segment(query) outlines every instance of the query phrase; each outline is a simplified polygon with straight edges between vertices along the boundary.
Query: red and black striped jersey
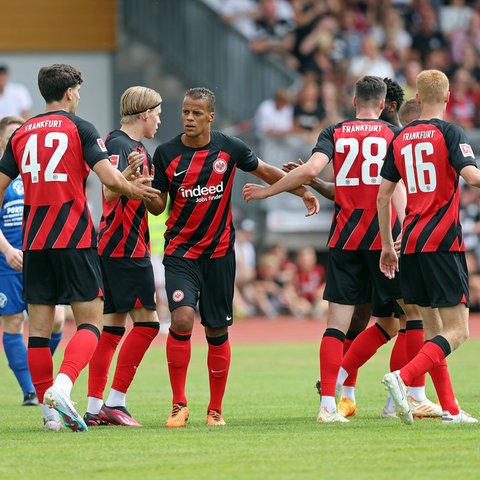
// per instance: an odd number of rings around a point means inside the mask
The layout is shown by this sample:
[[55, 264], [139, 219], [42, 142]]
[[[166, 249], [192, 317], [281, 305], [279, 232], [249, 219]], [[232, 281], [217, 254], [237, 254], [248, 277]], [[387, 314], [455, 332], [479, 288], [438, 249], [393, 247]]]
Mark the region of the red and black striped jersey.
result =
[[[334, 211], [328, 242], [328, 247], [348, 250], [381, 250], [381, 240], [379, 230], [376, 200], [381, 179], [380, 172], [390, 143], [394, 135], [399, 129], [386, 121], [374, 119], [348, 119], [338, 124], [329, 126], [322, 131], [312, 152], [322, 152], [330, 158], [333, 165], [335, 186]], [[400, 226], [395, 213], [392, 220], [392, 226], [394, 238], [400, 233]]]
[[[98, 239], [98, 250], [100, 256], [130, 258], [142, 258], [150, 256], [148, 221], [147, 211], [142, 200], [131, 200], [123, 195], [112, 201], [108, 202], [102, 193], [102, 215], [99, 228]], [[112, 165], [122, 171], [128, 166], [128, 155], [136, 150], [144, 155], [144, 166], [150, 170], [152, 165], [151, 158], [143, 144], [131, 138], [124, 132], [120, 130], [114, 130], [107, 137], [105, 142]]]
[[77, 116], [64, 111], [56, 111], [39, 115], [30, 119], [16, 131], [10, 140], [0, 165], [0, 170], [13, 179], [20, 173], [24, 184], [25, 196], [25, 203], [23, 219], [23, 250], [37, 250], [59, 248], [87, 248], [96, 247], [96, 234], [89, 210], [85, 193], [86, 181], [91, 168], [99, 161], [109, 158], [104, 143], [95, 127], [90, 123]]
[[397, 182], [402, 178], [406, 186], [407, 196], [406, 216], [403, 227], [401, 252], [406, 254], [418, 252], [453, 251], [465, 251], [462, 229], [459, 218], [460, 184], [459, 172], [467, 165], [476, 165], [474, 154], [463, 129], [458, 126], [439, 119], [413, 121], [394, 138], [380, 175], [390, 181]]
[[165, 254], [195, 259], [204, 256], [212, 258], [221, 257], [233, 250], [235, 238], [231, 207], [231, 196], [234, 177], [237, 167], [244, 171], [252, 171], [258, 167], [258, 158], [244, 142], [237, 138], [228, 136], [218, 131], [212, 131], [210, 143], [200, 148], [192, 148], [184, 145], [180, 135], [157, 147], [153, 157], [155, 171], [152, 186], [163, 192], [169, 192], [172, 210], [166, 223], [167, 229], [165, 233]]

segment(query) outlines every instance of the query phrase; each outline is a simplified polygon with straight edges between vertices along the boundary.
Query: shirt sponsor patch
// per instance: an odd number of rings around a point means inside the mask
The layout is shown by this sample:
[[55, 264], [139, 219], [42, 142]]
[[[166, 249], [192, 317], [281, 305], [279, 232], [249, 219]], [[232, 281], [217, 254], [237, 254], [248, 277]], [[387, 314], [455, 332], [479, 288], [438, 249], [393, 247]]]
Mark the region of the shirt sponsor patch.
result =
[[472, 147], [468, 144], [459, 144], [460, 148], [464, 157], [468, 157], [469, 156], [474, 157], [474, 153]]
[[97, 141], [97, 143], [101, 149], [101, 150], [106, 152], [107, 151], [104, 141], [100, 138], [98, 138]]
[[110, 162], [115, 168], [118, 168], [119, 156], [120, 155], [111, 155], [109, 156]]

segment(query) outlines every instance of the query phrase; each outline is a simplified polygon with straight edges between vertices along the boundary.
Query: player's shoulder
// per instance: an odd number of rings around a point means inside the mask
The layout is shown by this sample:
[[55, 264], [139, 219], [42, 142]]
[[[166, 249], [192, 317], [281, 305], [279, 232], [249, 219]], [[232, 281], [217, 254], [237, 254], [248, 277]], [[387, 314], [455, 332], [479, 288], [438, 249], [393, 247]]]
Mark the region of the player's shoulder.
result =
[[127, 147], [131, 144], [136, 144], [137, 142], [129, 137], [127, 134], [118, 129], [117, 129], [108, 133], [106, 137], [105, 142], [107, 148], [114, 147]]
[[225, 144], [234, 144], [243, 143], [243, 141], [237, 137], [229, 135], [223, 132], [216, 130], [212, 130], [211, 133], [211, 142]]

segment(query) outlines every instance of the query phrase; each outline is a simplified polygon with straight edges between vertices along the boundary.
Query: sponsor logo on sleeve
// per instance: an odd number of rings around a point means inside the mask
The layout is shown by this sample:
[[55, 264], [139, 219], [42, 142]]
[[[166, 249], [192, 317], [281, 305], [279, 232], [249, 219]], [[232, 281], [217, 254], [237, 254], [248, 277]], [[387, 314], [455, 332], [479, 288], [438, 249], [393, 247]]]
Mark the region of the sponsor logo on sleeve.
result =
[[101, 150], [105, 152], [107, 151], [104, 141], [100, 138], [98, 138], [97, 141], [97, 143]]
[[110, 162], [115, 168], [118, 168], [119, 159], [119, 155], [111, 155], [109, 156]]
[[464, 157], [468, 157], [469, 156], [474, 157], [474, 153], [472, 147], [468, 144], [460, 144], [460, 148], [462, 153]]

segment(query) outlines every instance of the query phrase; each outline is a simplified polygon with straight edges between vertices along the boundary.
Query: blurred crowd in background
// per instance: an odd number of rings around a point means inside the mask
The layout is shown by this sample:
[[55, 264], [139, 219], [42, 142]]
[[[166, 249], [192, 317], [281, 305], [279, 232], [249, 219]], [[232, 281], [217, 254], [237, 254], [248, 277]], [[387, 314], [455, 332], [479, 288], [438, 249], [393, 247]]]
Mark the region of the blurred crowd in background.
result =
[[[224, 0], [217, 5], [218, 13], [226, 24], [237, 30], [249, 40], [252, 52], [274, 55], [301, 74], [297, 83], [277, 90], [272, 98], [267, 98], [258, 106], [252, 125], [258, 140], [259, 154], [264, 160], [277, 166], [297, 158], [307, 160], [320, 132], [324, 127], [354, 115], [352, 98], [355, 81], [365, 74], [391, 78], [402, 86], [406, 101], [416, 95], [415, 78], [422, 69], [439, 69], [449, 76], [451, 94], [445, 119], [460, 125], [473, 135], [480, 126], [480, 1], [449, 0]], [[326, 307], [321, 299], [325, 269], [314, 257], [322, 246], [316, 245], [298, 251], [288, 252], [280, 245], [255, 254], [253, 246], [249, 257], [245, 254], [243, 245], [252, 234], [239, 225], [238, 232], [239, 279], [236, 306], [239, 315], [262, 314], [272, 318], [279, 314], [290, 314], [296, 317], [322, 317]], [[480, 191], [463, 186], [461, 209], [469, 263], [472, 311], [480, 311]]]

